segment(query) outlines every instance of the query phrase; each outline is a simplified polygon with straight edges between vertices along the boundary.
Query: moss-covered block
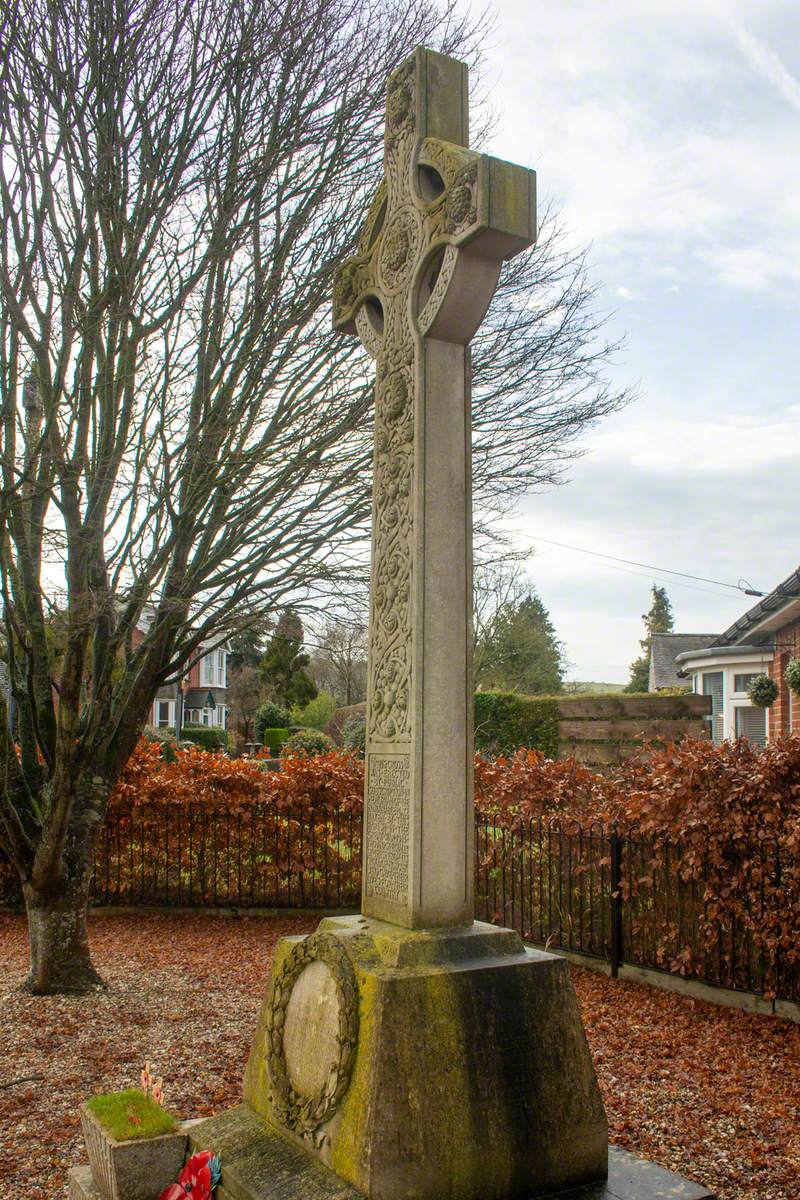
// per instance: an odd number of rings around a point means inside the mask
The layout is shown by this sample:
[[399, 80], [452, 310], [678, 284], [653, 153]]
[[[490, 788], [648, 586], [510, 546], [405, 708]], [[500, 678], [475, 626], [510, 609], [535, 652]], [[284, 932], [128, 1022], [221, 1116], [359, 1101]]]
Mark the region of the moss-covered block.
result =
[[183, 1164], [187, 1138], [181, 1127], [176, 1125], [173, 1131], [155, 1136], [116, 1140], [87, 1103], [80, 1107], [80, 1120], [94, 1181], [106, 1200], [156, 1200], [170, 1183], [175, 1182]]
[[[554, 956], [525, 949], [515, 933], [477, 923], [463, 930], [411, 931], [361, 917], [324, 919], [318, 932], [336, 939], [352, 965], [358, 993], [358, 1042], [348, 1088], [333, 1116], [321, 1127], [307, 1130], [287, 1129], [276, 1115], [268, 1059], [275, 1030], [272, 989], [268, 989], [246, 1073], [244, 1097], [246, 1104], [370, 1198], [381, 1200], [522, 1200], [603, 1179], [607, 1168], [607, 1125], [566, 962]], [[285, 938], [279, 946], [273, 971], [273, 982], [301, 939]], [[310, 1055], [321, 1042], [311, 1018], [303, 1032]], [[322, 1007], [319, 1022], [330, 1019]]]

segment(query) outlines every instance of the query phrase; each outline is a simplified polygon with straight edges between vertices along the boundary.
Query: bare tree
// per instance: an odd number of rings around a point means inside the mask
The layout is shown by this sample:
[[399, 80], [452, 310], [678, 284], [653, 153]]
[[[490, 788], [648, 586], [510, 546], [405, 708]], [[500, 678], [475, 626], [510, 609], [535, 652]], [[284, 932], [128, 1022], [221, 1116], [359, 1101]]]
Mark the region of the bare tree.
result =
[[[453, 0], [51, 0], [23, 0], [4, 9], [4, 53], [0, 62], [0, 563], [14, 727], [0, 697], [0, 754], [5, 772], [0, 802], [0, 846], [20, 872], [28, 913], [33, 991], [83, 990], [98, 983], [89, 952], [85, 918], [96, 842], [110, 793], [139, 737], [156, 689], [212, 642], [289, 603], [298, 608], [362, 579], [371, 456], [371, 365], [351, 342], [331, 334], [328, 301], [332, 268], [351, 247], [380, 166], [385, 75], [421, 41], [475, 59], [476, 28], [458, 17]], [[563, 451], [585, 424], [623, 402], [602, 383], [603, 346], [582, 261], [564, 249], [550, 223], [538, 248], [505, 272], [503, 287], [475, 347], [476, 501], [485, 526], [523, 491], [557, 478]], [[63, 632], [56, 655], [49, 631], [55, 613]], [[145, 637], [133, 637], [148, 609]]]
[[311, 660], [311, 671], [317, 687], [333, 694], [340, 705], [347, 706], [362, 702], [366, 696], [367, 668], [367, 626], [365, 616], [360, 620], [341, 616], [330, 619], [319, 636], [314, 641], [308, 640], [312, 649]]
[[255, 720], [257, 711], [262, 699], [263, 687], [260, 674], [258, 669], [245, 664], [235, 668], [228, 668], [228, 687], [227, 694], [229, 710], [229, 726], [239, 741], [243, 743], [253, 741], [255, 736]]
[[607, 315], [597, 310], [598, 285], [590, 281], [585, 250], [572, 248], [553, 208], [544, 207], [536, 246], [505, 264], [495, 298], [472, 343], [473, 409], [473, 482], [480, 556], [489, 561], [496, 557], [497, 517], [511, 508], [521, 495], [565, 482], [568, 464], [582, 453], [576, 440], [594, 422], [626, 405], [633, 397], [631, 390], [613, 388], [604, 374], [620, 343], [609, 342], [602, 334]]
[[[385, 75], [421, 41], [469, 51], [469, 31], [446, 0], [301, 0], [274, 5], [252, 0], [23, 0], [4, 10], [4, 51], [0, 72], [2, 493], [0, 554], [17, 746], [0, 701], [4, 782], [0, 811], [1, 846], [20, 872], [28, 914], [33, 991], [83, 990], [99, 982], [90, 958], [85, 918], [96, 842], [109, 795], [137, 741], [156, 688], [243, 612], [322, 587], [348, 564], [348, 547], [360, 537], [368, 508], [370, 368], [361, 355], [330, 331], [328, 300], [332, 267], [353, 242], [365, 193], [378, 169]], [[57, 671], [46, 638], [48, 596], [66, 619], [65, 645]], [[153, 611], [144, 639], [133, 643], [146, 603]]]

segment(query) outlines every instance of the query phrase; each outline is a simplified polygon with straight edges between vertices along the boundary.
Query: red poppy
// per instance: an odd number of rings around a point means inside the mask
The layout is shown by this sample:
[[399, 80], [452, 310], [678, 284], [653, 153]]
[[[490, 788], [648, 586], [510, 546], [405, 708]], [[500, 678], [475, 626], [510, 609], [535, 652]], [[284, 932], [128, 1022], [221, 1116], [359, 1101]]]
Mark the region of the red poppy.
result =
[[160, 1200], [184, 1200], [188, 1194], [193, 1200], [212, 1200], [212, 1193], [220, 1177], [218, 1160], [212, 1151], [203, 1151], [191, 1157], [180, 1174], [178, 1183], [170, 1185], [161, 1195]]

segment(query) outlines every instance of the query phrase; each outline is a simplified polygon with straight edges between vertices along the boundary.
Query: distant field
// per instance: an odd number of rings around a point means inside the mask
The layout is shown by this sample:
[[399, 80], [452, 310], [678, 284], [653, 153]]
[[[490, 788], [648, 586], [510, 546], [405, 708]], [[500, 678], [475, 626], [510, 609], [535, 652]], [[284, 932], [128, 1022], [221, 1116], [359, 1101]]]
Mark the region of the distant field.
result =
[[626, 684], [621, 684], [590, 681], [566, 681], [564, 685], [564, 693], [577, 695], [584, 694], [596, 695], [620, 693], [624, 691]]

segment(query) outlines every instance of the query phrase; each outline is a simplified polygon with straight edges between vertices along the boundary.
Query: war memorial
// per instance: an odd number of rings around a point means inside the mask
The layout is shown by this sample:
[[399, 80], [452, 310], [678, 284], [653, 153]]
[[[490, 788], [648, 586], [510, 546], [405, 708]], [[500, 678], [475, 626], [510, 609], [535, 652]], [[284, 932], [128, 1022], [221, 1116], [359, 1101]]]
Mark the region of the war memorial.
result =
[[[325, 918], [312, 936], [284, 938], [278, 950], [252, 1045], [241, 1106], [187, 1128], [192, 1150], [215, 1150], [222, 1168], [219, 1200], [513, 1200], [555, 1195], [580, 1200], [713, 1200], [706, 1190], [609, 1146], [606, 1118], [566, 960], [525, 946], [516, 932], [474, 921], [472, 795], [470, 341], [487, 311], [504, 261], [534, 243], [536, 235], [535, 173], [469, 149], [467, 69], [463, 63], [420, 47], [388, 79], [383, 180], [368, 211], [356, 253], [337, 271], [332, 302], [335, 329], [359, 337], [375, 362], [375, 435], [363, 890], [361, 915]], [[70, 1193], [76, 1198], [101, 1196], [86, 1167], [72, 1172]]]

